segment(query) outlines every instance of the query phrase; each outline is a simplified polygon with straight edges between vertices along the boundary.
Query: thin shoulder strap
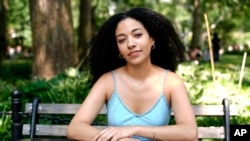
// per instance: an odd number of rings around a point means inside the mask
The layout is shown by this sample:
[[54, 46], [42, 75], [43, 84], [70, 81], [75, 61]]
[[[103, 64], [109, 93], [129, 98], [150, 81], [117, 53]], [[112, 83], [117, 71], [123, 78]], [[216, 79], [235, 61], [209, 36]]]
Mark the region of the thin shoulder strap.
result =
[[162, 90], [164, 91], [165, 80], [167, 75], [167, 72], [169, 72], [169, 70], [165, 70], [164, 72], [163, 79]]
[[116, 72], [114, 71], [112, 71], [114, 82], [114, 89], [116, 92], [117, 88], [117, 83]]

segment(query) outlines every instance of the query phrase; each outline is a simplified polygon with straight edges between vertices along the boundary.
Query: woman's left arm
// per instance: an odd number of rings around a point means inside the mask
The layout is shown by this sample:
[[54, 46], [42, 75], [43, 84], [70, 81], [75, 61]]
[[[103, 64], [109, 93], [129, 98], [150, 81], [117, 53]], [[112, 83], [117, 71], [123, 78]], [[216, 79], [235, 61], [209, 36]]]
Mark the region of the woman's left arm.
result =
[[174, 113], [174, 116], [176, 124], [162, 127], [157, 127], [156, 131], [155, 132], [155, 136], [156, 140], [164, 140], [189, 141], [193, 141], [197, 140], [198, 134], [198, 130], [197, 126], [194, 112], [191, 104], [189, 98], [187, 90], [185, 85], [182, 79], [176, 74], [170, 71], [166, 77], [164, 91], [166, 87], [166, 94], [169, 93], [169, 101], [170, 99], [172, 109]]
[[134, 134], [150, 138], [152, 138], [155, 140], [160, 140], [169, 141], [167, 140], [176, 141], [196, 141], [198, 137], [198, 130], [197, 126], [194, 112], [192, 106], [190, 102], [186, 88], [182, 79], [176, 74], [170, 71], [167, 75], [165, 82], [164, 91], [167, 97], [171, 104], [172, 109], [174, 113], [174, 116], [176, 124], [172, 125], [163, 126], [151, 127], [137, 127], [136, 133]]

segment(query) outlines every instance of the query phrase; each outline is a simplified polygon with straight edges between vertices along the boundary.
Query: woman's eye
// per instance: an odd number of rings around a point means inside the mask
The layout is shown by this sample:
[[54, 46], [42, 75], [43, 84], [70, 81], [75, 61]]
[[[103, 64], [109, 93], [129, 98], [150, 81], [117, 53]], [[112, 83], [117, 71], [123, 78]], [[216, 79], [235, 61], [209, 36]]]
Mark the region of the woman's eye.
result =
[[125, 42], [125, 39], [120, 39], [119, 38], [118, 43], [122, 43]]
[[141, 34], [135, 34], [135, 37], [141, 37], [143, 35]]

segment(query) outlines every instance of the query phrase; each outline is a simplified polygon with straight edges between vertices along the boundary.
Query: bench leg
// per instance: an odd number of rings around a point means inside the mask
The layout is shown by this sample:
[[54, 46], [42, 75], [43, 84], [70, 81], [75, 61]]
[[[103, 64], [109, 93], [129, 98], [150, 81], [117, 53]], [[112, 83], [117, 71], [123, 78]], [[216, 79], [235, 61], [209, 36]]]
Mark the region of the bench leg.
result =
[[21, 110], [22, 106], [21, 99], [21, 94], [18, 90], [14, 90], [12, 93], [12, 141], [16, 141], [22, 139], [22, 119]]
[[228, 99], [224, 98], [226, 99], [223, 99], [223, 103], [222, 101], [224, 112], [224, 127], [225, 139], [223, 140], [227, 141], [230, 141], [230, 114], [229, 103]]
[[38, 98], [34, 98], [32, 106], [32, 113], [31, 117], [30, 132], [30, 138], [34, 138], [36, 134], [36, 124], [38, 124], [39, 115], [38, 114], [38, 108], [39, 100]]

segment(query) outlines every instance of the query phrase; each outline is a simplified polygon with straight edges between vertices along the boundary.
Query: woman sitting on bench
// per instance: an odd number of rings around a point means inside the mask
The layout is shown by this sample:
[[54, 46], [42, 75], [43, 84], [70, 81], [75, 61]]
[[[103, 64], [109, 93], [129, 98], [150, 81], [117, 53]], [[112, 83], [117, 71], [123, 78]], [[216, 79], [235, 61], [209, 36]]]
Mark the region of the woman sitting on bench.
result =
[[[178, 64], [183, 58], [184, 46], [180, 40], [171, 22], [161, 14], [146, 8], [134, 8], [124, 13], [120, 13], [113, 16], [103, 25], [99, 32], [93, 39], [90, 44], [89, 64], [91, 69], [91, 79], [93, 85], [87, 97], [82, 104], [78, 112], [76, 113], [68, 127], [67, 136], [69, 139], [76, 140], [108, 141], [157, 140], [161, 140], [192, 141], [197, 140], [197, 127], [194, 113], [188, 97], [187, 91], [183, 81], [175, 72]], [[105, 103], [107, 107], [108, 128], [101, 130], [94, 128], [91, 124]], [[169, 125], [172, 110], [173, 111], [176, 123], [175, 125]]]

